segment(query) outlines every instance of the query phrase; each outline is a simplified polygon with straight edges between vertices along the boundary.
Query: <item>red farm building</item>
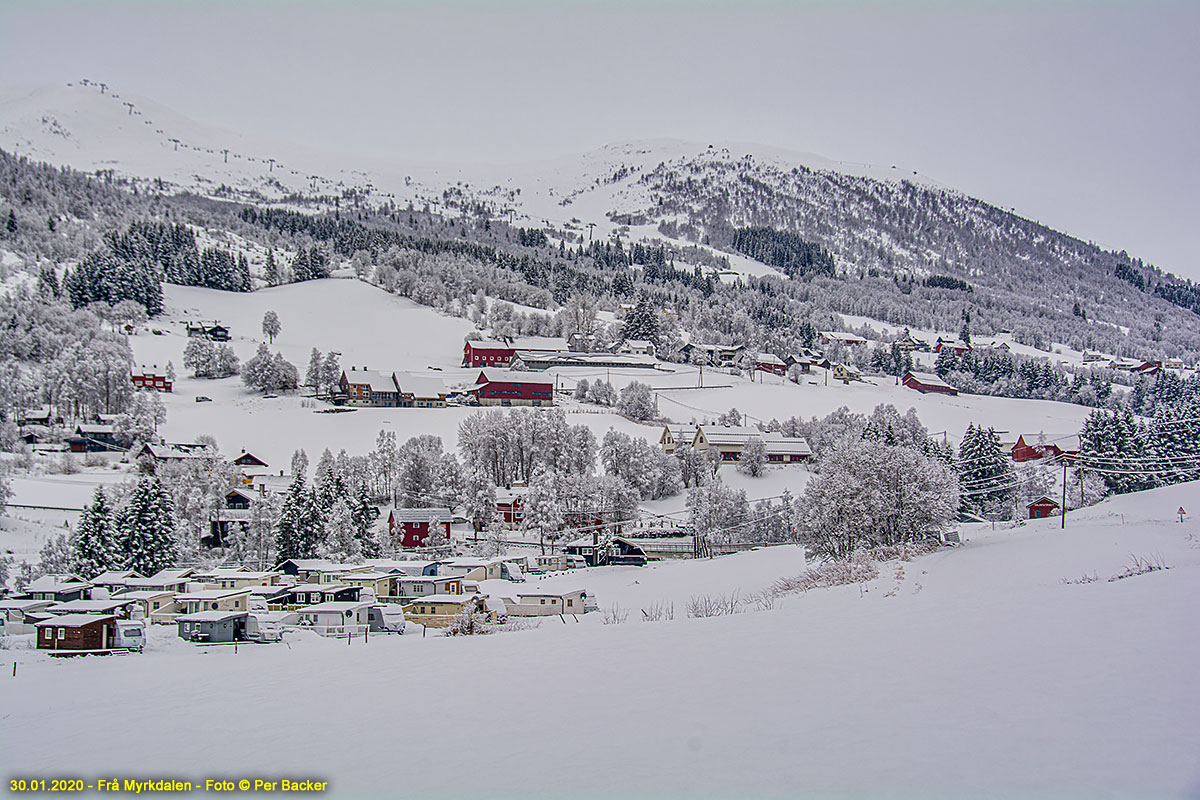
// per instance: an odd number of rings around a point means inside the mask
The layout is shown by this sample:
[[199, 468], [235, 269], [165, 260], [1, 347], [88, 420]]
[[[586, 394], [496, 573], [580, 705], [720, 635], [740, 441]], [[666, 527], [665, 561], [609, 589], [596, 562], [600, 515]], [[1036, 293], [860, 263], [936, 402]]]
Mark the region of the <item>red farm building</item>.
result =
[[1038, 519], [1047, 518], [1055, 515], [1060, 508], [1060, 504], [1047, 497], [1042, 497], [1027, 506], [1029, 514], [1029, 519]]
[[469, 340], [465, 342], [462, 366], [471, 367], [486, 367], [507, 366], [511, 363], [516, 351], [512, 345], [497, 341], [485, 340]]
[[389, 533], [394, 541], [404, 548], [416, 548], [423, 547], [430, 535], [431, 528], [436, 525], [441, 527], [443, 535], [449, 540], [452, 517], [449, 508], [396, 508], [389, 513], [388, 522]]
[[489, 375], [485, 371], [481, 371], [474, 386], [466, 390], [478, 400], [480, 405], [521, 406], [553, 406], [554, 384], [548, 381], [535, 379], [523, 372], [493, 373]]
[[902, 377], [902, 383], [907, 387], [923, 393], [940, 393], [955, 396], [959, 393], [956, 388], [944, 381], [937, 374], [909, 371]]
[[168, 379], [166, 375], [158, 372], [156, 367], [148, 368], [143, 366], [131, 374], [131, 381], [136, 388], [172, 393], [172, 381]]
[[1045, 457], [1058, 458], [1070, 458], [1077, 455], [1079, 451], [1079, 437], [1075, 435], [1042, 437], [1046, 441], [1038, 441], [1038, 437], [1032, 437], [1027, 441], [1022, 434], [1011, 449], [1012, 459], [1017, 462], [1022, 462], [1040, 459]]

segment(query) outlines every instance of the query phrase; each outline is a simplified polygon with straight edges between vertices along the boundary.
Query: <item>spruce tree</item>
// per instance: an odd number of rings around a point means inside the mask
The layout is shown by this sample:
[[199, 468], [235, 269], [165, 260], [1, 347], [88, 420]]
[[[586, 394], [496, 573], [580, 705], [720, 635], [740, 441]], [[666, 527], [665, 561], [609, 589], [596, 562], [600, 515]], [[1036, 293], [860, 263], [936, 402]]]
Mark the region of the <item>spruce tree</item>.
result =
[[1015, 471], [1009, 457], [1001, 447], [998, 436], [993, 428], [984, 429], [971, 424], [964, 435], [959, 452], [960, 485], [963, 496], [962, 507], [966, 510], [995, 519], [1005, 519], [1010, 516], [1012, 500], [1016, 491]]
[[85, 578], [90, 578], [105, 571], [119, 568], [125, 559], [118, 542], [112, 514], [103, 489], [97, 486], [91, 505], [84, 509], [79, 522], [70, 539], [73, 555], [72, 571]]
[[147, 576], [174, 565], [176, 561], [177, 540], [175, 535], [172, 500], [158, 478], [153, 476], [143, 476], [136, 485], [126, 505], [118, 515], [119, 542], [125, 555], [125, 566]]
[[264, 278], [269, 286], [275, 286], [279, 284], [279, 276], [277, 264], [274, 255], [273, 249], [268, 251], [264, 271]]

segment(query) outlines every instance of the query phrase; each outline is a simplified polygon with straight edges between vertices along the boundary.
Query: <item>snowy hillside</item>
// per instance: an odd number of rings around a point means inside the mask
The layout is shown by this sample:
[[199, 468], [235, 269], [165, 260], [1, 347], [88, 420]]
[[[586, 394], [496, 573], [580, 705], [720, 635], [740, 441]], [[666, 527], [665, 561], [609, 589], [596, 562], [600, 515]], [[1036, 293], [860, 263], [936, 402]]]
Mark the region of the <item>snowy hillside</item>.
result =
[[[780, 547], [709, 561], [592, 569], [542, 581], [544, 586], [587, 586], [607, 609], [616, 604], [633, 612], [625, 624], [604, 625], [599, 612], [564, 626], [554, 617], [532, 630], [468, 639], [372, 636], [366, 644], [295, 635], [288, 644], [197, 649], [156, 628], [147, 653], [120, 658], [55, 661], [20, 647], [0, 652], [0, 669], [18, 672], [0, 683], [7, 760], [36, 775], [62, 769], [85, 778], [147, 774], [203, 781], [207, 772], [329, 780], [329, 797], [437, 796], [516, 797], [666, 797], [1053, 796], [1182, 797], [1200, 786], [1200, 691], [1194, 678], [1200, 666], [1193, 611], [1200, 606], [1200, 550], [1196, 524], [1171, 519], [1177, 505], [1197, 505], [1194, 483], [1115, 499], [1070, 518], [1064, 532], [1056, 520], [1029, 523], [1015, 530], [967, 530], [965, 545], [907, 562], [886, 563], [872, 582], [779, 597], [773, 609], [698, 620], [684, 614], [688, 599], [701, 594], [755, 593], [803, 566], [796, 548]], [[112, 722], [132, 708], [149, 709], [185, 732], [130, 741], [110, 735]], [[1160, 560], [1168, 569], [1111, 581], [1130, 564], [1130, 555]], [[640, 623], [641, 610], [657, 602], [674, 604], [675, 619]], [[77, 689], [85, 684], [105, 687], [80, 704]]]
[[[263, 340], [260, 323], [266, 310], [276, 310], [283, 328], [273, 347], [303, 370], [313, 347], [340, 352], [343, 366], [392, 371], [425, 372], [438, 376], [450, 387], [472, 383], [479, 370], [461, 367], [463, 337], [473, 327], [464, 319], [449, 317], [355, 280], [327, 279], [240, 294], [188, 287], [166, 286], [166, 315], [149, 326], [165, 331], [161, 337], [143, 331], [130, 339], [136, 363], [163, 368], [171, 360], [179, 377], [174, 392], [164, 396], [169, 418], [162, 432], [169, 440], [190, 441], [200, 434], [214, 434], [225, 453], [247, 449], [281, 465], [299, 447], [316, 456], [325, 448], [367, 452], [384, 426], [402, 439], [424, 433], [440, 434], [449, 448], [457, 442], [457, 425], [472, 409], [366, 408], [343, 414], [323, 414], [299, 397], [262, 398], [244, 387], [240, 379], [200, 380], [189, 378], [181, 365], [188, 319], [219, 319], [233, 330], [232, 346], [243, 361], [250, 358]], [[846, 385], [827, 380], [819, 367], [800, 385], [760, 372], [758, 382], [709, 368], [703, 373], [689, 365], [664, 364], [660, 371], [559, 368], [544, 373], [570, 389], [581, 379], [607, 378], [617, 389], [637, 379], [656, 390], [660, 414], [676, 423], [715, 417], [734, 408], [761, 422], [775, 418], [823, 416], [845, 405], [856, 413], [870, 413], [879, 403], [891, 403], [902, 411], [913, 407], [930, 430], [956, 442], [969, 424], [984, 422], [1006, 432], [1077, 431], [1089, 409], [1072, 404], [970, 395], [952, 397], [914, 392], [888, 378]], [[636, 424], [596, 406], [567, 402], [572, 422], [584, 422], [600, 437], [611, 427], [658, 442], [660, 427]], [[195, 403], [197, 394], [213, 398], [213, 403]]]

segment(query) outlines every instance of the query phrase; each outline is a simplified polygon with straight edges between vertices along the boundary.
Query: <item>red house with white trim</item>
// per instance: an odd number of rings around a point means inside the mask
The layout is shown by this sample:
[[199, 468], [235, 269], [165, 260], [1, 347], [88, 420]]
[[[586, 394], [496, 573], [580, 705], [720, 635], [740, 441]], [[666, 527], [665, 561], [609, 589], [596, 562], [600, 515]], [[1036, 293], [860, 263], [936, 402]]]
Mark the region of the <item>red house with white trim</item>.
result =
[[956, 388], [942, 380], [937, 374], [909, 371], [902, 378], [903, 385], [922, 393], [939, 393], [955, 396], [959, 393]]
[[1044, 437], [1049, 441], [1038, 441], [1034, 439], [1028, 443], [1021, 434], [1011, 450], [1011, 455], [1014, 461], [1021, 462], [1040, 459], [1048, 456], [1055, 458], [1065, 457], [1069, 458], [1078, 454], [1080, 446], [1078, 435]]
[[134, 386], [139, 389], [146, 389], [169, 393], [172, 392], [172, 382], [163, 374], [158, 373], [156, 367], [151, 369], [143, 366], [138, 371], [131, 374], [131, 380]]
[[1047, 497], [1042, 497], [1027, 506], [1029, 514], [1029, 519], [1040, 519], [1055, 516], [1060, 508], [1059, 503]]
[[449, 540], [452, 517], [449, 508], [395, 508], [389, 513], [388, 527], [391, 538], [404, 548], [416, 548], [423, 547], [430, 535], [431, 528], [436, 525], [441, 527], [445, 537]]
[[466, 391], [476, 397], [481, 405], [522, 406], [553, 406], [554, 383], [527, 377], [531, 373], [515, 372], [506, 372], [502, 378], [494, 371], [490, 377], [485, 371], [481, 371], [474, 386], [469, 387]]
[[786, 365], [782, 359], [775, 355], [770, 353], [760, 353], [757, 357], [755, 363], [755, 369], [761, 371], [767, 372], [782, 376], [786, 375]]
[[515, 353], [515, 348], [511, 345], [503, 342], [491, 340], [467, 340], [464, 345], [464, 352], [462, 366], [473, 367], [484, 367], [507, 366], [511, 363]]

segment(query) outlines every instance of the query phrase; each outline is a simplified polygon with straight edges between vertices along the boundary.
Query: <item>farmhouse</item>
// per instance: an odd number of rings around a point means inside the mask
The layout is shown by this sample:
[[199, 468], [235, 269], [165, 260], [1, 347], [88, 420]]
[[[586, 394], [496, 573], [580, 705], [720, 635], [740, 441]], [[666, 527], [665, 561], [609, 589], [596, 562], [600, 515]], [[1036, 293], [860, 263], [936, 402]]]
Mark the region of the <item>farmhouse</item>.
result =
[[159, 463], [168, 462], [177, 462], [188, 459], [205, 457], [209, 452], [207, 445], [192, 443], [170, 443], [158, 444], [146, 443], [134, 455], [135, 460], [145, 457]]
[[68, 439], [70, 451], [76, 453], [104, 452], [124, 450], [116, 441], [116, 427], [111, 424], [81, 424], [76, 427], [73, 436]]
[[862, 379], [861, 374], [857, 369], [848, 365], [840, 363], [833, 363], [828, 367], [832, 377], [836, 380], [840, 380], [846, 385], [853, 381], [858, 381]]
[[422, 548], [431, 534], [431, 527], [440, 527], [443, 536], [449, 539], [452, 514], [448, 508], [440, 507], [428, 507], [424, 508], [394, 508], [389, 512], [388, 527], [391, 538], [404, 548]]
[[1058, 458], [1070, 458], [1078, 455], [1080, 448], [1080, 440], [1078, 434], [1056, 435], [1037, 434], [1028, 436], [1020, 435], [1010, 451], [1012, 459], [1017, 462], [1023, 462], [1040, 459], [1045, 457]]
[[942, 380], [937, 374], [931, 373], [907, 371], [901, 380], [904, 386], [922, 393], [939, 393], [955, 396], [959, 393], [956, 388]]
[[225, 342], [230, 340], [230, 332], [229, 328], [215, 321], [197, 321], [185, 323], [186, 332], [189, 337], [202, 337], [207, 338], [213, 341]]
[[755, 361], [754, 368], [759, 371], [763, 371], [782, 376], [786, 373], [786, 365], [784, 361], [774, 354], [768, 353], [759, 353]]
[[660, 438], [660, 445], [664, 453], [673, 453], [678, 447], [689, 446], [694, 442], [698, 426], [669, 423], [664, 426], [663, 432]]
[[910, 352], [917, 351], [929, 352], [930, 348], [928, 343], [913, 336], [909, 330], [905, 329], [903, 335], [893, 343], [894, 345], [902, 351]]
[[865, 338], [851, 333], [832, 331], [822, 331], [819, 335], [822, 342], [828, 345], [839, 344], [850, 346], [855, 346], [864, 345], [868, 342]]
[[358, 369], [352, 366], [349, 371], [343, 371], [339, 381], [341, 392], [345, 397], [346, 404], [353, 406], [384, 407], [396, 407], [398, 403], [398, 392], [393, 377], [374, 370]]
[[935, 352], [940, 353], [945, 349], [956, 355], [963, 355], [973, 350], [972, 345], [959, 340], [951, 340], [938, 337], [934, 349]]
[[646, 340], [625, 340], [617, 349], [617, 353], [644, 355], [653, 357], [656, 356], [656, 347], [653, 342]]
[[524, 499], [529, 487], [519, 484], [515, 484], [509, 487], [496, 487], [496, 510], [505, 524], [516, 525], [520, 523], [524, 516]]
[[135, 388], [169, 393], [172, 392], [172, 382], [165, 373], [158, 371], [157, 365], [147, 367], [143, 365], [131, 373], [131, 380]]
[[680, 352], [688, 362], [694, 363], [698, 360], [712, 366], [730, 366], [737, 362], [745, 350], [745, 345], [720, 345], [687, 343], [680, 348]]
[[812, 453], [807, 441], [801, 437], [785, 437], [777, 432], [765, 432], [753, 427], [741, 426], [700, 426], [696, 431], [692, 445], [696, 450], [703, 451], [714, 448], [720, 452], [722, 462], [738, 462], [748, 440], [756, 438], [763, 442], [766, 452], [768, 462], [787, 464], [804, 462], [811, 459]]
[[599, 352], [557, 352], [517, 350], [510, 364], [514, 370], [525, 369], [535, 371], [544, 371], [553, 367], [629, 368], [634, 369], [656, 369], [659, 363], [652, 355], [622, 354]]
[[226, 643], [245, 640], [248, 615], [247, 611], [214, 610], [192, 613], [177, 617], [178, 636], [187, 641], [211, 643]]
[[467, 340], [464, 345], [464, 352], [462, 366], [467, 367], [484, 367], [509, 366], [516, 350], [510, 345], [503, 342], [491, 340]]
[[47, 650], [102, 651], [110, 649], [116, 640], [116, 617], [109, 615], [76, 613], [52, 618], [35, 624], [37, 632], [36, 639], [37, 649]]
[[243, 450], [241, 454], [232, 462], [243, 469], [243, 471], [247, 468], [266, 468], [269, 466], [267, 462], [250, 452]]
[[554, 386], [551, 382], [527, 377], [528, 373], [514, 372], [489, 374], [482, 370], [473, 386], [467, 387], [465, 391], [474, 396], [480, 405], [489, 406], [553, 406]]
[[447, 390], [442, 380], [433, 375], [394, 372], [391, 377], [397, 392], [398, 406], [403, 407], [428, 408], [442, 408], [446, 407]]

